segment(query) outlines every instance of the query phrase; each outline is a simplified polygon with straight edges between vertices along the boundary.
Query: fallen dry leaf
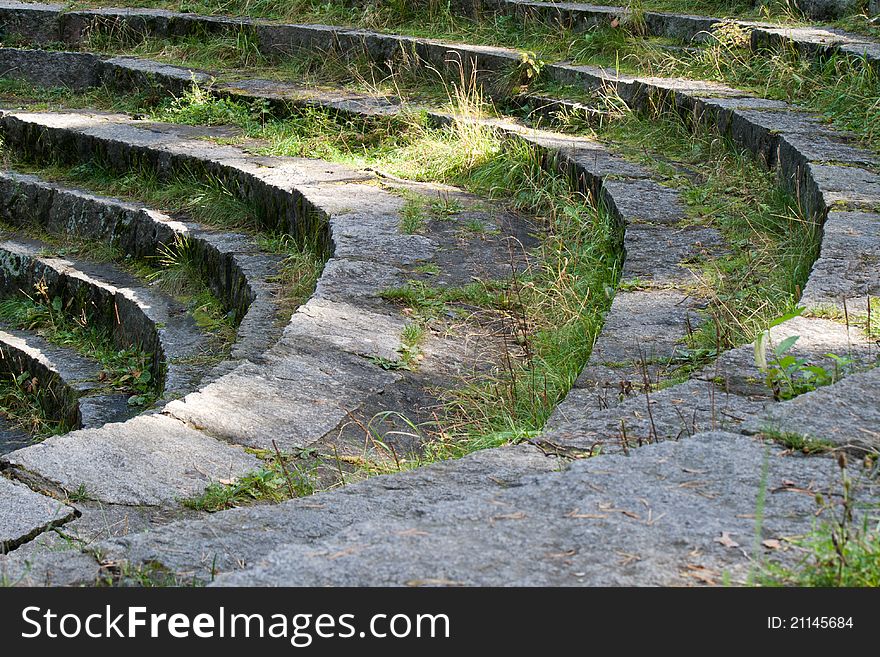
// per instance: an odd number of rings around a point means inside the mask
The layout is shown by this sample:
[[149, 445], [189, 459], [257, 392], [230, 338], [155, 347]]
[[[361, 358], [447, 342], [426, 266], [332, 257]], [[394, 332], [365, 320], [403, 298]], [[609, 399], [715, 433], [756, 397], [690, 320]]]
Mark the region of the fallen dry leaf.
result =
[[414, 528], [405, 530], [393, 532], [398, 536], [428, 536], [430, 533]]
[[728, 548], [733, 548], [740, 547], [740, 544], [733, 540], [730, 533], [722, 530], [720, 537], [716, 537], [714, 541]]
[[554, 558], [552, 559], [561, 558], [567, 558], [576, 555], [577, 551], [573, 549], [562, 552], [552, 552], [545, 555], [548, 558]]
[[781, 542], [777, 539], [767, 539], [762, 541], [763, 546], [769, 549], [779, 549], [782, 547]]
[[718, 577], [718, 573], [700, 565], [687, 564], [688, 572], [683, 573], [683, 575], [688, 576], [708, 585], [715, 585], [716, 583], [715, 578]]

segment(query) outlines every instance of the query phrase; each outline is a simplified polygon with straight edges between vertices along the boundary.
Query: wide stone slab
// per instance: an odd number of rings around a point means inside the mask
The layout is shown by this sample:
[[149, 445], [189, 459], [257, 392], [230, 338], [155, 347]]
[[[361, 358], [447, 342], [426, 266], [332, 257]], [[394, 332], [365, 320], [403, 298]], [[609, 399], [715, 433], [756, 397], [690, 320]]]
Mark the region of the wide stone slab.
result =
[[14, 476], [36, 487], [68, 493], [83, 493], [91, 499], [106, 503], [130, 505], [169, 505], [187, 497], [199, 494], [211, 483], [229, 481], [259, 467], [260, 461], [242, 449], [228, 445], [190, 428], [175, 419], [161, 415], [144, 415], [122, 423], [108, 424], [101, 428], [75, 431], [5, 455], [2, 460], [3, 466], [11, 468]]
[[[337, 427], [368, 395], [383, 389], [399, 378], [399, 374], [381, 369], [366, 358], [346, 353], [334, 347], [332, 343], [305, 337], [296, 345], [296, 336], [291, 335], [287, 341], [290, 346], [278, 345], [262, 364], [246, 362], [233, 371], [196, 392], [166, 405], [165, 412], [197, 428], [236, 444], [265, 449], [273, 449], [273, 439], [282, 450], [303, 448], [316, 441]], [[344, 341], [344, 336], [335, 336], [334, 342]]]
[[[840, 489], [840, 469], [833, 458], [788, 456], [780, 449], [738, 434], [708, 433], [686, 440], [649, 446], [635, 451], [631, 456], [606, 456], [577, 462], [564, 472], [540, 475], [515, 487], [495, 490], [429, 506], [416, 518], [365, 520], [313, 545], [290, 545], [269, 553], [250, 569], [219, 576], [215, 585], [335, 585], [376, 586], [461, 585], [494, 586], [529, 585], [683, 585], [744, 583], [755, 561], [795, 557], [783, 549], [773, 552], [761, 545], [762, 540], [780, 541], [810, 531], [815, 521], [815, 492], [826, 495]], [[759, 497], [764, 497], [763, 520], [758, 528], [755, 518]], [[859, 495], [869, 499], [877, 493], [866, 487]]]
[[30, 540], [40, 533], [51, 527], [64, 523], [75, 517], [75, 510], [62, 502], [37, 493], [22, 485], [0, 476], [0, 555], [7, 552]]
[[212, 572], [238, 569], [252, 565], [262, 556], [275, 549], [295, 543], [310, 544], [367, 518], [386, 518], [390, 521], [405, 518], [415, 518], [433, 504], [445, 501], [456, 502], [477, 491], [492, 491], [518, 485], [535, 474], [559, 470], [566, 462], [553, 458], [548, 458], [531, 446], [522, 445], [481, 451], [458, 460], [444, 461], [418, 469], [393, 475], [375, 477], [331, 491], [274, 505], [264, 505], [223, 511], [201, 519], [176, 522], [144, 532], [103, 541], [95, 546], [102, 558], [112, 561], [124, 560], [136, 566], [147, 564], [159, 565], [183, 577], [208, 581]]
[[294, 314], [284, 333], [283, 341], [289, 345], [310, 337], [317, 338], [328, 344], [352, 354], [395, 361], [399, 360], [402, 343], [400, 337], [406, 323], [402, 318], [374, 312], [343, 302], [334, 302], [326, 299], [312, 298]]
[[606, 315], [603, 328], [595, 344], [587, 367], [577, 380], [576, 387], [590, 388], [595, 386], [617, 388], [620, 383], [628, 381], [639, 385], [643, 380], [643, 369], [647, 368], [649, 380], [655, 381], [654, 371], [665, 366], [674, 356], [691, 327], [697, 326], [701, 321], [694, 311], [697, 301], [676, 290], [647, 289], [647, 290], [619, 291], [615, 296], [611, 308]]

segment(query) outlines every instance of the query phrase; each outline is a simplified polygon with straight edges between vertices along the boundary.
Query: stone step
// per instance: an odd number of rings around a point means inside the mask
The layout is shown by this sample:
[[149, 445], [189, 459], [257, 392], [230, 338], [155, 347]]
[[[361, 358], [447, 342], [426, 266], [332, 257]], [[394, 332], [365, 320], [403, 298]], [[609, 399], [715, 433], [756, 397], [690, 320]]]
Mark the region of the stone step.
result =
[[374, 477], [334, 490], [273, 505], [262, 505], [222, 511], [200, 519], [175, 522], [146, 532], [117, 537], [94, 545], [94, 551], [106, 562], [125, 561], [137, 567], [152, 564], [183, 577], [205, 582], [210, 580], [213, 572], [231, 571], [256, 564], [262, 556], [286, 545], [315, 543], [367, 518], [384, 518], [389, 522], [417, 518], [434, 504], [445, 501], [459, 502], [474, 494], [518, 487], [538, 473], [554, 471], [565, 465], [560, 459], [548, 458], [529, 445], [479, 451], [458, 460], [444, 461], [399, 474]]
[[[523, 479], [519, 485], [506, 488], [486, 487], [463, 498], [439, 501], [422, 508], [420, 514], [394, 518], [365, 516], [333, 533], [307, 542], [295, 541], [268, 551], [248, 568], [221, 574], [213, 584], [227, 586], [377, 586], [652, 585], [745, 584], [765, 560], [793, 564], [801, 552], [787, 549], [787, 539], [808, 533], [813, 527], [817, 492], [829, 499], [842, 490], [839, 468], [834, 458], [793, 456], [778, 448], [737, 434], [716, 432], [697, 435], [687, 440], [650, 445], [628, 455], [609, 455], [577, 462], [561, 473], [545, 473]], [[862, 500], [877, 499], [877, 482], [867, 481], [857, 495]], [[763, 540], [780, 541], [781, 551], [766, 547]]]
[[0, 499], [4, 500], [0, 507], [0, 555], [12, 551], [20, 545], [29, 541], [47, 529], [67, 522], [75, 517], [76, 513], [74, 509], [63, 503], [32, 491], [23, 485], [15, 483], [0, 475]]
[[188, 364], [186, 360], [205, 353], [208, 348], [207, 337], [202, 334], [185, 308], [166, 296], [144, 287], [130, 275], [109, 264], [98, 265], [78, 262], [66, 258], [44, 257], [43, 253], [52, 251], [51, 247], [36, 241], [19, 238], [0, 242], [0, 293], [7, 297], [25, 293], [35, 297], [34, 285], [46, 284], [46, 299], [60, 298], [65, 312], [78, 316], [83, 314], [108, 329], [120, 350], [136, 346], [153, 356], [153, 373], [162, 384], [166, 394], [179, 394], [195, 388], [203, 373], [199, 367]]
[[766, 432], [775, 435], [796, 435], [848, 450], [859, 456], [880, 454], [880, 405], [877, 394], [880, 389], [880, 366], [870, 370], [852, 375], [836, 385], [806, 393], [791, 400], [773, 405], [757, 417], [751, 419], [743, 425], [743, 430], [752, 433]]
[[108, 243], [128, 255], [138, 258], [155, 257], [182, 239], [186, 239], [188, 248], [194, 252], [204, 279], [218, 299], [234, 312], [238, 322], [236, 339], [231, 356], [235, 359], [258, 356], [276, 340], [279, 332], [273, 328], [276, 312], [275, 285], [268, 280], [275, 274], [280, 257], [262, 252], [252, 238], [242, 234], [219, 230], [176, 219], [160, 211], [138, 204], [88, 193], [41, 179], [37, 176], [0, 171], [0, 220], [28, 231], [36, 226], [50, 234], [69, 235], [81, 240], [92, 239]]
[[51, 438], [0, 457], [0, 470], [37, 490], [65, 499], [73, 494], [105, 504], [144, 506], [165, 506], [179, 504], [181, 500], [202, 493], [210, 483], [230, 482], [247, 473], [259, 469], [260, 461], [242, 449], [211, 438], [175, 419], [159, 414], [146, 414], [118, 423], [111, 423], [95, 429], [84, 429]]
[[[580, 453], [619, 452], [653, 442], [681, 439], [703, 431], [733, 430], [753, 416], [774, 412], [774, 393], [767, 381], [767, 374], [756, 365], [754, 345], [746, 345], [723, 353], [712, 363], [683, 383], [648, 391], [636, 389], [609, 390], [603, 394], [590, 389], [574, 388], [553, 412], [539, 440], [544, 449], [564, 452], [573, 449]], [[773, 349], [788, 338], [797, 336], [796, 343], [784, 354], [804, 359], [808, 365], [821, 367], [831, 374], [842, 378], [877, 364], [880, 347], [860, 330], [841, 323], [815, 318], [795, 317], [772, 328], [767, 341], [768, 364], [774, 365]], [[849, 360], [850, 364], [841, 368], [830, 354]], [[844, 383], [838, 383], [825, 389], [830, 396]], [[621, 395], [616, 401], [612, 395]]]
[[133, 414], [127, 403], [128, 395], [108, 390], [98, 382], [102, 364], [81, 356], [71, 349], [51, 344], [35, 333], [4, 328], [0, 332], [0, 370], [15, 378], [24, 373], [38, 380], [37, 389], [41, 395], [41, 406], [51, 419], [62, 422], [73, 428], [87, 428], [101, 426], [107, 422], [124, 420]]
[[[292, 43], [302, 47], [314, 47], [333, 39], [343, 42], [368, 37], [375, 42], [384, 38], [388, 43], [376, 43], [376, 52], [392, 53], [401, 45], [416, 45], [418, 50], [425, 50], [424, 44], [440, 43], [426, 40], [323, 25], [286, 25], [246, 18], [211, 17], [148, 9], [105, 9], [65, 11], [60, 5], [24, 3], [13, 0], [3, 0], [0, 4], [0, 19], [5, 24], [4, 34], [39, 44], [64, 43], [79, 44], [95, 25], [104, 26], [123, 23], [135, 34], [163, 38], [232, 34], [246, 29], [252, 32], [263, 55], [290, 52]], [[751, 32], [751, 46], [758, 50], [779, 45], [795, 48], [809, 56], [822, 58], [836, 53], [880, 68], [880, 43], [865, 36], [822, 27], [796, 27], [749, 21], [723, 19], [666, 12], [644, 11], [643, 20], [647, 34], [685, 41], [706, 41], [718, 23], [733, 22]], [[524, 22], [538, 20], [583, 29], [606, 24], [629, 13], [626, 7], [601, 7], [576, 3], [549, 3], [524, 0], [479, 0], [479, 5], [518, 17]], [[505, 49], [484, 47], [470, 47], [470, 53], [489, 61]], [[807, 4], [825, 8], [835, 5], [827, 3]], [[444, 64], [440, 57], [436, 63]]]
[[[646, 35], [670, 38], [685, 42], [709, 41], [718, 25], [733, 24], [751, 32], [750, 46], [756, 50], [782, 46], [795, 48], [806, 55], [819, 58], [838, 53], [880, 68], [880, 43], [866, 36], [829, 27], [815, 26], [795, 26], [699, 15], [691, 15], [647, 10], [640, 15]], [[582, 30], [610, 25], [615, 19], [624, 21], [633, 13], [625, 6], [597, 6], [584, 3], [554, 2], [537, 2], [530, 0], [480, 0], [483, 5], [496, 11], [516, 17], [525, 24], [536, 21]], [[857, 4], [843, 0], [834, 0], [830, 2], [818, 2], [803, 0], [797, 7], [807, 15], [820, 20], [837, 19], [856, 12]], [[880, 13], [880, 4], [875, 4], [874, 13]]]

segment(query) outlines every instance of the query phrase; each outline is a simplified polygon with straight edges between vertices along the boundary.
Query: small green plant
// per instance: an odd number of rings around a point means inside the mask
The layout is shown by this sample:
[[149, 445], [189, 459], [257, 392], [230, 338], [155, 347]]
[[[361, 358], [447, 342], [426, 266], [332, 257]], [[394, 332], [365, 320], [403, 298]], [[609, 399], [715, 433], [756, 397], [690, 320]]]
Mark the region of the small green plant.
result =
[[0, 301], [0, 318], [17, 328], [36, 331], [49, 341], [60, 346], [72, 348], [84, 356], [98, 361], [102, 365], [98, 383], [130, 394], [129, 403], [136, 406], [146, 406], [153, 402], [158, 396], [157, 383], [152, 371], [153, 356], [134, 347], [119, 349], [115, 346], [112, 337], [107, 330], [92, 323], [91, 318], [84, 313], [78, 316], [68, 313], [59, 297], [49, 298], [47, 286], [41, 281], [36, 284], [37, 297], [11, 298]]
[[401, 211], [400, 229], [402, 233], [409, 234], [413, 234], [421, 232], [425, 227], [426, 222], [425, 213], [425, 203], [423, 199], [416, 196], [407, 198], [407, 199]]
[[771, 358], [767, 358], [767, 347], [770, 341], [769, 333], [765, 332], [759, 335], [754, 344], [755, 363], [766, 375], [766, 381], [776, 400], [788, 400], [799, 395], [836, 382], [848, 371], [852, 364], [852, 359], [832, 354], [824, 355], [834, 361], [834, 369], [829, 370], [819, 365], [811, 365], [808, 358], [801, 358], [789, 353], [800, 336], [790, 336], [782, 340], [779, 344], [772, 347]]
[[266, 464], [267, 466], [243, 476], [231, 484], [215, 483], [210, 484], [201, 495], [182, 501], [186, 507], [196, 510], [210, 512], [261, 502], [278, 502], [288, 499], [310, 495], [314, 492], [315, 482], [309, 474], [301, 471], [287, 459]]
[[56, 405], [48, 403], [52, 393], [35, 377], [28, 371], [0, 376], [0, 415], [11, 424], [28, 433], [33, 441], [41, 440], [49, 436], [68, 432], [72, 427], [49, 411]]
[[762, 434], [778, 442], [793, 451], [802, 453], [808, 455], [812, 455], [826, 453], [834, 450], [835, 446], [831, 441], [816, 438], [793, 432], [788, 432], [769, 429], [763, 429]]

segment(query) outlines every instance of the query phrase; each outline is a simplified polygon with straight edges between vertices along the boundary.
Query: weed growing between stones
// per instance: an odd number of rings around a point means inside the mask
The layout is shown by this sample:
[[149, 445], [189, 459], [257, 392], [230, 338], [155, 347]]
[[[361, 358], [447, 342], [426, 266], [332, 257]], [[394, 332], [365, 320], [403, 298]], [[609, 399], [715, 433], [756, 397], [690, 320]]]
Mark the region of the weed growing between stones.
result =
[[195, 510], [211, 512], [261, 502], [278, 502], [289, 499], [311, 495], [316, 491], [318, 481], [315, 469], [307, 470], [303, 467], [301, 459], [289, 455], [285, 456], [276, 448], [275, 452], [254, 452], [266, 463], [264, 467], [237, 479], [233, 482], [211, 483], [201, 495], [183, 500], [184, 506]]
[[689, 350], [684, 355], [701, 359], [712, 357], [721, 350], [751, 342], [775, 320], [792, 312], [818, 252], [820, 236], [818, 225], [804, 216], [792, 195], [779, 186], [773, 174], [762, 169], [751, 156], [707, 129], [689, 127], [675, 114], [644, 116], [629, 112], [593, 133], [607, 145], [656, 173], [660, 181], [681, 191], [691, 223], [717, 229], [724, 238], [724, 248], [719, 252], [708, 252], [701, 260], [684, 263], [694, 274], [694, 291], [710, 301], [705, 313], [708, 319], [689, 336]]
[[[206, 181], [192, 173], [161, 182], [153, 172], [144, 168], [135, 168], [121, 175], [105, 163], [93, 160], [73, 166], [39, 163], [18, 159], [7, 161], [8, 166], [36, 174], [47, 180], [70, 184], [112, 197], [137, 201], [183, 215], [204, 226], [244, 232], [251, 235], [260, 249], [283, 257], [271, 282], [277, 283], [279, 309], [289, 315], [311, 295], [328, 255], [323, 241], [319, 235], [305, 235], [298, 239], [288, 234], [269, 232], [262, 228], [259, 211], [254, 205], [241, 199], [216, 180]], [[200, 327], [218, 338], [220, 355], [234, 340], [236, 327], [241, 318], [233, 315], [208, 288], [201, 262], [185, 242], [167, 246], [155, 259], [137, 261], [103, 243], [87, 242], [68, 235], [63, 240], [64, 253], [92, 260], [113, 262], [149, 283], [155, 283], [189, 308]], [[56, 237], [42, 233], [35, 236], [43, 241], [61, 244]]]
[[804, 554], [796, 566], [790, 567], [777, 564], [767, 564], [757, 581], [763, 586], [868, 587], [880, 586], [880, 516], [877, 505], [859, 505], [855, 494], [862, 477], [869, 477], [876, 466], [876, 455], [867, 456], [863, 461], [864, 471], [854, 477], [847, 469], [847, 456], [842, 452], [838, 457], [841, 473], [841, 492], [832, 494], [827, 500], [821, 493], [816, 494], [817, 516], [827, 518], [817, 524], [810, 534], [791, 541], [793, 547]]
[[[833, 369], [828, 369], [819, 365], [810, 364], [809, 359], [797, 357], [789, 353], [800, 336], [789, 336], [777, 345], [769, 345], [769, 336], [769, 332], [758, 336], [755, 342], [755, 360], [757, 365], [765, 374], [768, 387], [773, 391], [774, 397], [777, 401], [786, 400], [821, 387], [835, 383], [852, 370], [854, 364], [851, 358], [834, 354], [826, 354], [834, 363]], [[771, 347], [769, 359], [767, 347]]]
[[48, 341], [63, 347], [69, 347], [86, 357], [99, 362], [102, 366], [99, 383], [104, 387], [130, 394], [129, 403], [133, 406], [146, 407], [155, 401], [161, 392], [157, 389], [158, 378], [152, 370], [153, 356], [134, 347], [118, 350], [106, 329], [95, 325], [88, 316], [72, 317], [63, 308], [60, 298], [50, 299], [38, 290], [34, 297], [10, 298], [0, 301], [0, 320], [18, 329], [36, 331]]
[[[55, 418], [48, 412], [45, 397], [51, 393], [44, 388], [36, 377], [32, 377], [30, 372], [25, 371], [16, 375], [6, 374], [0, 376], [0, 413], [6, 421], [28, 433], [35, 442], [50, 436], [65, 433], [72, 429], [65, 421]], [[0, 302], [0, 311], [2, 311], [2, 302]]]
[[826, 440], [818, 439], [796, 433], [765, 428], [761, 432], [762, 435], [783, 445], [793, 452], [808, 455], [822, 454], [835, 450], [835, 445], [831, 442]]

